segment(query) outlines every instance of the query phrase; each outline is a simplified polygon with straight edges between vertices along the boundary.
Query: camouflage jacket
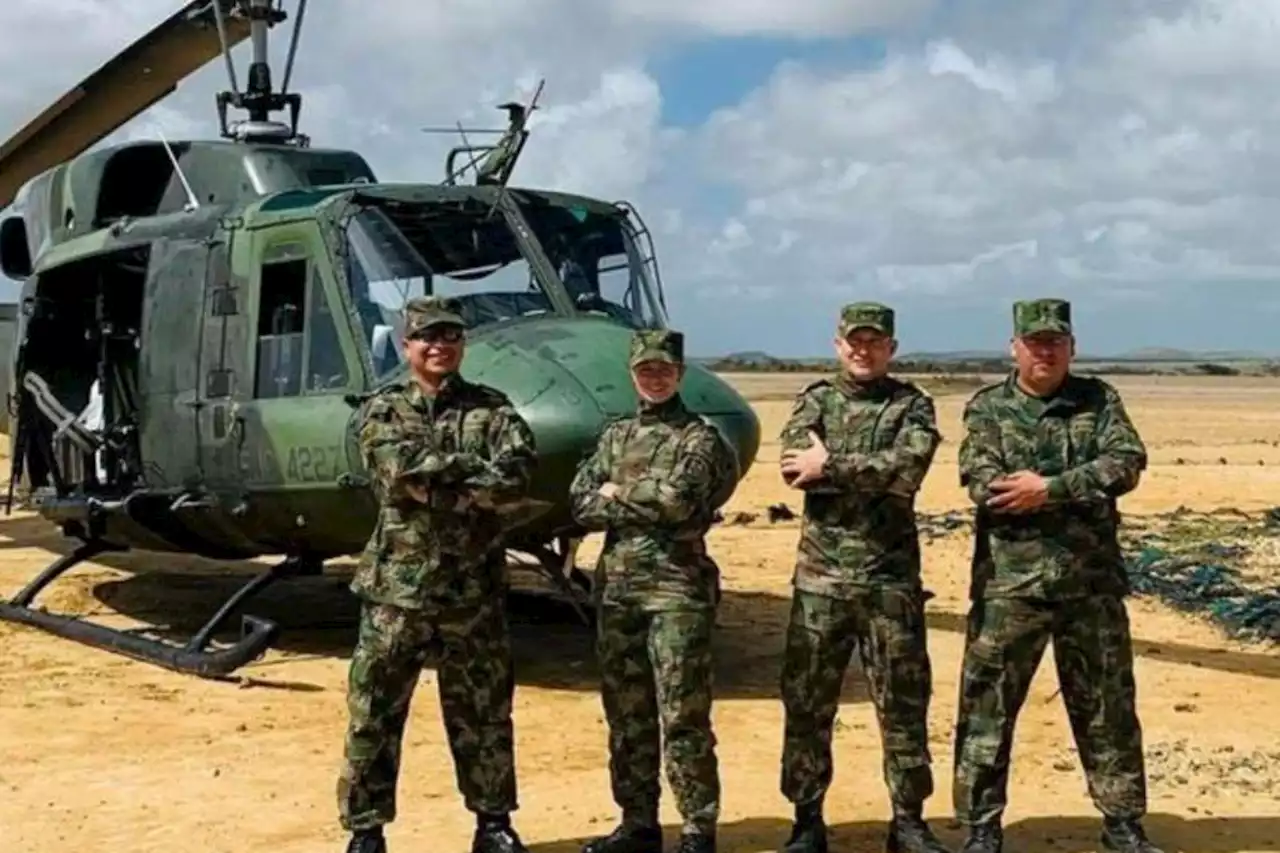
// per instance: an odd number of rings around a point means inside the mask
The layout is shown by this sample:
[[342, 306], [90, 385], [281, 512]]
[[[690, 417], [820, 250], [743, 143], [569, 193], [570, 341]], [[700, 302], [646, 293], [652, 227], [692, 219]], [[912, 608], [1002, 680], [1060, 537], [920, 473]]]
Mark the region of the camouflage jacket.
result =
[[[603, 603], [634, 605], [651, 610], [715, 606], [720, 597], [720, 573], [704, 542], [715, 516], [711, 498], [734, 471], [734, 461], [727, 457], [724, 443], [715, 427], [687, 409], [678, 395], [658, 407], [642, 406], [638, 414], [613, 421], [604, 426], [593, 453], [581, 462], [570, 488], [574, 519], [585, 529], [607, 533], [596, 573], [597, 591]], [[619, 487], [618, 494], [608, 500], [599, 494], [600, 487], [609, 481]]]
[[781, 450], [804, 449], [810, 445], [809, 430], [819, 436], [830, 454], [821, 480], [804, 485], [804, 512], [793, 584], [803, 591], [849, 598], [874, 585], [916, 590], [921, 583], [921, 561], [915, 513], [915, 497], [929, 469], [941, 439], [932, 400], [921, 388], [890, 376], [863, 386], [842, 375], [808, 385], [798, 396], [780, 437]]
[[359, 430], [359, 448], [380, 504], [377, 523], [361, 559], [352, 588], [358, 595], [378, 602], [415, 609], [434, 599], [465, 600], [490, 594], [503, 568], [503, 510], [522, 501], [536, 463], [534, 436], [528, 426], [502, 392], [452, 375], [433, 400], [411, 380], [385, 387], [364, 404]]
[[[1101, 593], [1124, 594], [1129, 588], [1118, 540], [1119, 515], [1115, 499], [1136, 487], [1147, 462], [1146, 450], [1115, 389], [1101, 379], [1071, 375], [1054, 397], [1041, 400], [1022, 392], [1013, 373], [1006, 380], [977, 391], [964, 410], [965, 433], [959, 452], [960, 481], [977, 507], [971, 598], [1012, 597], [1052, 600]], [[985, 508], [993, 479], [1022, 470], [1034, 471], [1048, 479], [1049, 502], [1036, 512], [1019, 514], [994, 512]]]

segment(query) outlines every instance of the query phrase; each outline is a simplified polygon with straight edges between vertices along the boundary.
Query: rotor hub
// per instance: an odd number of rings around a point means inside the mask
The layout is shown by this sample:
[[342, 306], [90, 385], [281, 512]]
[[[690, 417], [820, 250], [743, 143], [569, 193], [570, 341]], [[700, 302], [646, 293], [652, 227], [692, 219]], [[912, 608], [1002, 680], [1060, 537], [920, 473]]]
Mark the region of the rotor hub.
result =
[[[299, 0], [281, 90], [274, 90], [271, 69], [268, 58], [268, 30], [288, 17], [283, 9], [272, 5], [272, 0], [214, 0], [212, 5], [231, 89], [217, 94], [216, 101], [222, 137], [241, 142], [265, 141], [286, 144], [308, 145], [309, 140], [298, 132], [298, 118], [301, 107], [301, 94], [287, 92], [294, 64], [300, 31], [307, 0]], [[243, 91], [239, 90], [235, 66], [231, 61], [229, 41], [226, 36], [226, 14], [222, 6], [228, 3], [249, 22], [252, 47], [252, 56], [247, 75], [247, 85]], [[228, 124], [227, 110], [231, 105], [248, 113], [247, 121]], [[270, 115], [288, 109], [290, 113], [289, 124], [272, 120]]]

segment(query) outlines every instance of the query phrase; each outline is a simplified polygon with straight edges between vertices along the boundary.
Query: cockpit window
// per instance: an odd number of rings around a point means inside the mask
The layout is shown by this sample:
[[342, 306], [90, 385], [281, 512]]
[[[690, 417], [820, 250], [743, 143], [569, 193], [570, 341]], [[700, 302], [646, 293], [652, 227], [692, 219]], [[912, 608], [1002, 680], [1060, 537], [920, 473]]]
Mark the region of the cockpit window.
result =
[[[556, 313], [554, 306], [522, 252], [503, 214], [483, 202], [467, 200], [442, 204], [387, 202], [365, 208], [353, 216], [346, 227], [348, 287], [373, 357], [375, 375], [381, 378], [398, 368], [403, 357], [400, 346], [403, 307], [413, 297], [431, 294], [458, 297], [464, 316], [473, 329], [510, 320]], [[522, 206], [524, 214], [579, 313], [608, 317], [631, 328], [660, 328], [666, 322], [633, 235], [622, 213], [608, 215], [542, 204]]]
[[521, 207], [579, 312], [609, 317], [632, 328], [663, 328], [665, 319], [654, 284], [649, 278], [634, 234], [621, 211], [608, 216], [578, 208], [529, 203]]
[[489, 216], [487, 205], [466, 209], [406, 205], [411, 211], [369, 207], [354, 215], [347, 227], [347, 277], [352, 299], [373, 357], [375, 373], [379, 378], [395, 370], [402, 361], [401, 343], [404, 305], [412, 298], [431, 294], [459, 296], [464, 317], [472, 328], [516, 318], [554, 313], [552, 303], [529, 267], [500, 212]]

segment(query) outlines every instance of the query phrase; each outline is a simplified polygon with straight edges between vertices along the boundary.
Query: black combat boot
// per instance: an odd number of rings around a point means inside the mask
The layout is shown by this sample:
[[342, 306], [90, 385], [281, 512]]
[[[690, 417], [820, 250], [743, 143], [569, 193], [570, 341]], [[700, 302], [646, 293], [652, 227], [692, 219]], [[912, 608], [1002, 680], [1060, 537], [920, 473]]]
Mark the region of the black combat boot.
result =
[[978, 824], [970, 827], [968, 837], [959, 853], [1002, 853], [1003, 845], [1003, 833], [1001, 825], [997, 822]]
[[675, 853], [716, 853], [716, 837], [714, 833], [710, 833], [694, 831], [684, 831], [681, 836]]
[[1139, 819], [1123, 819], [1105, 818], [1100, 840], [1105, 849], [1117, 853], [1163, 853], [1163, 851], [1148, 840]]
[[477, 816], [477, 828], [473, 838], [472, 853], [528, 853], [527, 849], [513, 828], [508, 815], [481, 814]]
[[387, 847], [381, 826], [371, 829], [359, 830], [354, 832], [346, 849], [346, 853], [386, 853]]
[[951, 853], [936, 836], [923, 818], [920, 809], [896, 809], [894, 816], [890, 823], [886, 843], [886, 853]]
[[663, 838], [661, 826], [655, 821], [651, 824], [637, 823], [625, 820], [607, 835], [591, 839], [582, 846], [582, 853], [663, 853]]
[[822, 803], [797, 805], [792, 832], [780, 853], [827, 853], [827, 833], [822, 814]]

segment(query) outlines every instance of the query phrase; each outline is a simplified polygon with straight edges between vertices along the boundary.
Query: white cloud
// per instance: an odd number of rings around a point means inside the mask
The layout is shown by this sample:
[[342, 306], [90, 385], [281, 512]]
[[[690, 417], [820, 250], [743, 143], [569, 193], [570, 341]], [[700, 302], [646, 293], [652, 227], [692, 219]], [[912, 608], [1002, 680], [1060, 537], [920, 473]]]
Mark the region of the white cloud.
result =
[[852, 73], [787, 66], [741, 104], [717, 113], [704, 129], [702, 166], [745, 196], [737, 220], [752, 234], [794, 229], [801, 234], [785, 257], [772, 257], [759, 246], [740, 253], [737, 267], [720, 270], [725, 277], [803, 275], [819, 286], [827, 282], [934, 291], [991, 284], [1047, 286], [1124, 281], [1152, 287], [1170, 281], [1253, 279], [1280, 277], [1280, 246], [1261, 231], [1280, 211], [1274, 142], [1280, 110], [1269, 93], [1280, 57], [1279, 3], [1269, 0], [1216, 0], [1193, 5], [1183, 18], [1135, 20], [1106, 29], [1115, 40], [1071, 45], [1054, 61], [1019, 57], [941, 37], [921, 49], [896, 51], [881, 67]]
[[[664, 276], [689, 311], [688, 294], [696, 291], [793, 301], [805, 291], [948, 295], [987, 302], [1015, 290], [1103, 285], [1131, 300], [1168, 282], [1255, 280], [1280, 276], [1280, 246], [1268, 231], [1280, 214], [1280, 105], [1271, 93], [1280, 65], [1280, 0], [1054, 0], [982, 2], [975, 0], [796, 0], [792, 2], [523, 0], [496, 14], [490, 0], [430, 4], [346, 0], [309, 8], [293, 85], [304, 92], [303, 127], [319, 145], [357, 148], [384, 179], [438, 180], [452, 137], [423, 134], [423, 126], [500, 126], [499, 102], [528, 95], [541, 76], [548, 85], [516, 180], [638, 201], [657, 238]], [[0, 6], [0, 126], [10, 131], [172, 9], [167, 0], [130, 4], [67, 0], [10, 0]], [[660, 90], [644, 63], [669, 43], [729, 35], [771, 35], [798, 38], [891, 31], [889, 56], [879, 66], [783, 63], [763, 86], [698, 126], [677, 131], [659, 126], [663, 103], [683, 93]], [[213, 92], [227, 85], [220, 63], [212, 63], [148, 118], [173, 136], [213, 132]], [[273, 37], [272, 60], [284, 59], [289, 24]], [[242, 80], [248, 44], [235, 52]]]
[[657, 82], [636, 67], [604, 70], [595, 89], [576, 103], [552, 106], [534, 113], [530, 121], [532, 137], [519, 166], [519, 181], [536, 185], [578, 188], [609, 199], [634, 196], [661, 167], [661, 158], [668, 144], [679, 140], [679, 134], [663, 134], [659, 132], [662, 98]]
[[619, 17], [694, 29], [704, 33], [719, 36], [765, 35], [826, 38], [854, 35], [916, 20], [935, 6], [935, 0], [793, 0], [786, 2], [771, 0], [649, 0], [645, 2], [617, 2], [613, 4]]

